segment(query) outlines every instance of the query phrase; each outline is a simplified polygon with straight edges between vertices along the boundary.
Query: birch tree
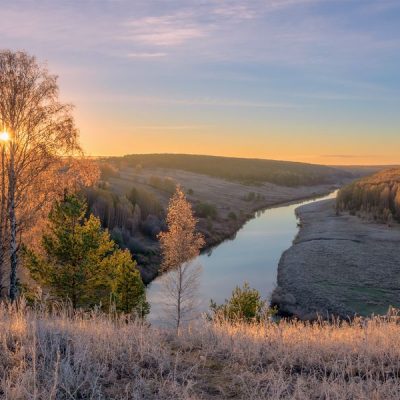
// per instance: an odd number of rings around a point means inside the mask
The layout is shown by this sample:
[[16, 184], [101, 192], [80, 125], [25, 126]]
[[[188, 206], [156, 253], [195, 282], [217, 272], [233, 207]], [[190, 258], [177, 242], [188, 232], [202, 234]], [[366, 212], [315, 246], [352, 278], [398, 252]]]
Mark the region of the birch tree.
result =
[[4, 269], [5, 255], [7, 247], [7, 227], [6, 225], [8, 220], [6, 215], [7, 211], [7, 205], [6, 178], [5, 159], [6, 149], [6, 145], [8, 136], [5, 132], [1, 134], [0, 148], [1, 146], [1, 157], [0, 172], [1, 176], [0, 201], [0, 298], [3, 290], [4, 278]]
[[[16, 298], [17, 288], [18, 252], [22, 234], [30, 227], [34, 226], [40, 213], [54, 201], [55, 196], [65, 189], [64, 185], [70, 168], [75, 168], [71, 156], [79, 154], [78, 135], [72, 115], [72, 106], [59, 101], [58, 93], [57, 77], [49, 73], [46, 67], [38, 63], [35, 58], [24, 52], [14, 52], [8, 50], [0, 52], [0, 128], [10, 136], [5, 149], [5, 159], [2, 177], [6, 182], [5, 197], [6, 221], [1, 221], [4, 237], [9, 237], [8, 254], [10, 275], [9, 284], [9, 296], [12, 301]], [[5, 256], [4, 250], [0, 259]]]
[[200, 267], [192, 264], [191, 262], [199, 253], [205, 242], [203, 236], [195, 230], [197, 221], [194, 216], [191, 205], [186, 199], [185, 195], [178, 185], [176, 190], [170, 201], [166, 220], [167, 222], [168, 230], [159, 234], [160, 243], [162, 254], [162, 270], [166, 275], [163, 280], [166, 305], [168, 309], [168, 315], [173, 321], [178, 333], [182, 322], [192, 313], [195, 307], [200, 269]]

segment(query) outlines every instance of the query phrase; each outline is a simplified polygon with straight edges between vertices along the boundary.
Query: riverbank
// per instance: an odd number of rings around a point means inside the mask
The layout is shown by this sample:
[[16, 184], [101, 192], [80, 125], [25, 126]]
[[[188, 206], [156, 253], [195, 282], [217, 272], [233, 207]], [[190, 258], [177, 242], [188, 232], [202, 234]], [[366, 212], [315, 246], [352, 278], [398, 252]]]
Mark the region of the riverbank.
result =
[[[298, 201], [294, 204], [271, 207], [259, 212], [238, 231], [233, 240], [228, 240], [192, 261], [196, 264], [202, 266], [202, 271], [197, 299], [199, 308], [198, 312], [209, 312], [210, 299], [221, 305], [225, 300], [231, 296], [232, 290], [246, 282], [260, 293], [263, 298], [268, 299], [276, 286], [277, 278], [277, 269], [279, 261], [283, 252], [290, 247], [298, 231], [295, 209], [301, 204], [323, 200], [308, 200]], [[151, 283], [147, 291], [147, 298], [151, 305], [149, 320], [153, 323], [157, 323], [164, 318], [164, 301], [160, 295], [163, 291], [164, 274]], [[335, 193], [331, 193], [323, 199], [332, 197]]]
[[[167, 208], [171, 193], [151, 183], [156, 176], [159, 180], [167, 179], [182, 186], [186, 193], [188, 199], [195, 210], [201, 205], [207, 205], [214, 210], [213, 215], [197, 215], [198, 219], [197, 229], [204, 235], [206, 243], [202, 253], [208, 252], [226, 240], [233, 239], [239, 230], [259, 211], [274, 207], [282, 206], [313, 198], [321, 197], [331, 192], [342, 183], [307, 186], [290, 187], [267, 183], [256, 185], [248, 185], [186, 171], [160, 168], [145, 168], [138, 171], [131, 168], [122, 168], [117, 176], [109, 179], [110, 186], [113, 193], [124, 194], [133, 187], [151, 193], [160, 203], [164, 210]], [[133, 253], [140, 266], [143, 279], [145, 283], [150, 283], [158, 274], [158, 267], [160, 263], [158, 241], [154, 238], [147, 237], [137, 232], [134, 238], [140, 245], [141, 251]]]
[[314, 319], [316, 315], [327, 316], [332, 314], [345, 318], [356, 314], [366, 316], [373, 313], [384, 314], [390, 305], [400, 307], [400, 251], [400, 226], [391, 227], [366, 221], [346, 213], [337, 216], [334, 207], [334, 200], [326, 200], [299, 207], [296, 212], [301, 222], [300, 230], [291, 247], [283, 253], [278, 266], [278, 286], [272, 295], [272, 303], [278, 306], [282, 315], [296, 316], [301, 319]]

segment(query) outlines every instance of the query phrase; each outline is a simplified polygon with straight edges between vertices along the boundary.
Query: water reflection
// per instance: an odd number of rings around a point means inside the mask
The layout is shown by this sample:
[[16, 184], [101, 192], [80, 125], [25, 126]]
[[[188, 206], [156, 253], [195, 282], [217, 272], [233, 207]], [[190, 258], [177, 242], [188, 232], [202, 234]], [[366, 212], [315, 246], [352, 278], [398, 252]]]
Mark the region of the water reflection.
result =
[[[264, 298], [268, 298], [276, 285], [278, 263], [282, 253], [291, 246], [292, 242], [298, 231], [295, 209], [300, 205], [335, 197], [336, 191], [320, 199], [305, 201], [290, 205], [267, 209], [256, 213], [256, 217], [247, 222], [237, 233], [235, 238], [222, 243], [208, 252], [199, 256], [194, 262], [201, 265], [203, 269], [200, 281], [200, 311], [207, 311], [211, 298], [219, 304], [229, 297], [234, 287], [247, 281], [250, 286], [259, 290]], [[161, 287], [163, 276], [150, 283], [147, 293], [148, 299], [151, 305], [150, 322], [158, 322], [162, 314], [162, 308]]]

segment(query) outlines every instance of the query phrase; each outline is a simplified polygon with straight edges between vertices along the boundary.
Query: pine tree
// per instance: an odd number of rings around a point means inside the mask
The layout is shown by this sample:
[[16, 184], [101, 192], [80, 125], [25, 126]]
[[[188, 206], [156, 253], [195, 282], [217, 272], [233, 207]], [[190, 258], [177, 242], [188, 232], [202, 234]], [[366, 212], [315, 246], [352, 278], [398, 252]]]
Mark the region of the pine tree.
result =
[[[74, 308], [82, 307], [87, 308], [101, 303], [105, 307], [109, 306], [111, 301], [115, 301], [117, 309], [124, 312], [130, 312], [137, 308], [140, 315], [145, 315], [148, 311], [148, 305], [145, 300], [145, 289], [136, 265], [127, 251], [120, 250], [110, 238], [108, 231], [102, 229], [100, 220], [92, 215], [85, 219], [87, 205], [74, 195], [67, 195], [62, 202], [56, 202], [49, 216], [49, 232], [43, 236], [42, 244], [44, 256], [40, 256], [31, 250], [25, 248], [25, 264], [34, 280], [50, 292], [53, 297], [62, 300], [70, 300]], [[125, 279], [129, 285], [121, 286], [120, 281]]]
[[132, 260], [131, 256], [128, 250], [115, 252], [110, 258], [109, 263], [114, 266], [113, 273], [113, 278], [111, 283], [113, 296], [117, 311], [125, 313], [129, 313], [133, 312], [142, 317], [149, 313], [149, 304], [146, 302], [145, 291], [136, 262]]

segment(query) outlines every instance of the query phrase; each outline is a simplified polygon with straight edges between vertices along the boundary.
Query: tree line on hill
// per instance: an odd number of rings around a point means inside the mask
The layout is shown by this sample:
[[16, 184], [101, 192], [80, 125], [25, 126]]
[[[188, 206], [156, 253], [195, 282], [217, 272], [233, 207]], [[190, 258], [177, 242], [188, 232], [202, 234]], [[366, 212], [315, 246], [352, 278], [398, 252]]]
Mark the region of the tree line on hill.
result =
[[376, 173], [369, 177], [363, 178], [352, 183], [346, 186], [339, 191], [337, 196], [336, 205], [338, 211], [348, 211], [353, 214], [364, 215], [380, 222], [390, 223], [394, 221], [400, 222], [400, 168], [393, 168]]
[[136, 168], [138, 167], [169, 168], [182, 170], [240, 182], [247, 184], [260, 184], [268, 182], [286, 186], [312, 185], [330, 183], [336, 183], [337, 180], [352, 177], [349, 172], [331, 167], [295, 162], [269, 160], [197, 155], [173, 154], [139, 154], [135, 155], [129, 155], [122, 157], [113, 157], [108, 160], [118, 166], [124, 165]]

